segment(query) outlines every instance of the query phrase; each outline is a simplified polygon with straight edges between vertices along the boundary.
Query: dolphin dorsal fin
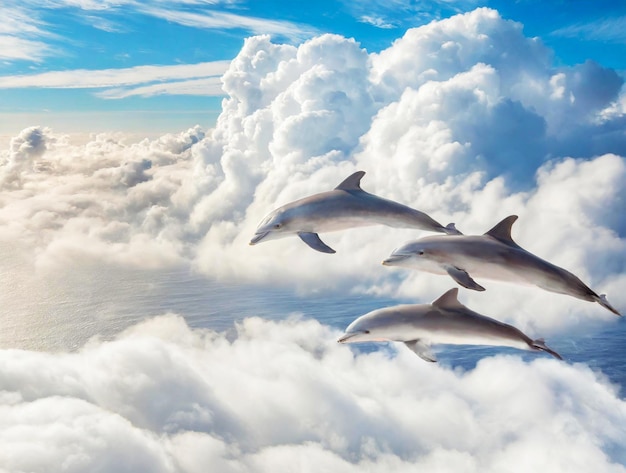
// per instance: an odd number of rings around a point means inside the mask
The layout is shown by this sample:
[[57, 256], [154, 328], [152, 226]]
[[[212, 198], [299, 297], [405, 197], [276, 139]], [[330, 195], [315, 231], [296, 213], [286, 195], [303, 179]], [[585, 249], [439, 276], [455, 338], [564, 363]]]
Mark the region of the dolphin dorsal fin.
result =
[[497, 239], [503, 242], [511, 244], [517, 245], [513, 240], [511, 236], [511, 229], [514, 222], [518, 219], [518, 215], [510, 215], [502, 220], [491, 229], [487, 232], [485, 234]]
[[458, 288], [452, 288], [439, 297], [439, 298], [432, 302], [432, 305], [441, 308], [457, 308], [466, 307], [458, 301]]
[[357, 171], [348, 177], [338, 185], [335, 189], [338, 190], [352, 191], [357, 190], [362, 190], [360, 186], [360, 182], [365, 173], [364, 171]]

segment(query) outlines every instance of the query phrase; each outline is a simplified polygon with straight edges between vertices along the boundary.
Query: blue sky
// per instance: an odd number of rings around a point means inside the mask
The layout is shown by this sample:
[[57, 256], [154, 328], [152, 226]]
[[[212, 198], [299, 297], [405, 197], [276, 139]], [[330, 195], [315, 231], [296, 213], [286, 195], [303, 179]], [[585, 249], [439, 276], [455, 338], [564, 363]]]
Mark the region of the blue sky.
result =
[[198, 123], [206, 128], [213, 125], [221, 106], [220, 75], [239, 51], [245, 38], [257, 34], [270, 34], [274, 42], [297, 44], [316, 35], [329, 32], [356, 39], [369, 53], [386, 49], [409, 28], [484, 6], [497, 9], [503, 17], [523, 24], [525, 36], [538, 36], [555, 53], [554, 66], [580, 64], [589, 58], [624, 74], [626, 52], [626, 4], [612, 1], [580, 2], [520, 0], [514, 2], [481, 0], [385, 1], [340, 1], [324, 0], [303, 4], [285, 1], [155, 0], [140, 2], [129, 0], [88, 0], [14, 1], [3, 1], [3, 24], [0, 28], [0, 135], [12, 135], [28, 125], [50, 126], [59, 132], [112, 131], [155, 132], [178, 131]]

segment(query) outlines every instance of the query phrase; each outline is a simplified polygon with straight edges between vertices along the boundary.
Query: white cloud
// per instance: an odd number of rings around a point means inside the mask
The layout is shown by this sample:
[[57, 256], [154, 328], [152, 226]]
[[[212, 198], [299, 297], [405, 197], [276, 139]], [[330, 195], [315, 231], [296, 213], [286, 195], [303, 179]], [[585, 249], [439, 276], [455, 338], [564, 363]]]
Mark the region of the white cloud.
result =
[[201, 1], [178, 0], [165, 2], [158, 0], [139, 2], [128, 0], [103, 1], [95, 0], [56, 0], [44, 2], [29, 0], [18, 2], [11, 0], [3, 12], [3, 23], [0, 27], [0, 59], [12, 61], [18, 60], [39, 61], [48, 56], [61, 54], [61, 50], [50, 45], [46, 40], [53, 38], [58, 39], [62, 37], [52, 32], [59, 29], [38, 19], [48, 10], [63, 9], [70, 11], [76, 10], [80, 20], [92, 27], [112, 33], [127, 31], [129, 25], [120, 23], [111, 13], [120, 13], [124, 9], [128, 12], [162, 19], [192, 28], [205, 28], [226, 30], [233, 29], [241, 29], [252, 34], [271, 34], [295, 41], [299, 41], [317, 34], [317, 30], [307, 25], [276, 19], [268, 19], [248, 16], [224, 11], [233, 2], [229, 0]]
[[[17, 238], [35, 249], [37, 265], [51, 268], [81, 257], [153, 267], [185, 262], [212, 278], [288, 285], [308, 292], [340, 287], [345, 290], [400, 295], [421, 301], [433, 299], [453, 283], [447, 278], [385, 268], [378, 263], [402, 242], [422, 235], [413, 231], [374, 227], [321, 236], [339, 253], [332, 256], [317, 254], [295, 238], [247, 246], [257, 224], [272, 208], [312, 193], [330, 189], [358, 168], [367, 172], [362, 185], [367, 190], [425, 211], [443, 224], [454, 221], [464, 233], [482, 233], [508, 214], [521, 215], [513, 234], [522, 246], [580, 275], [594, 290], [607, 293], [611, 303], [623, 311], [626, 301], [619, 287], [624, 281], [625, 227], [621, 217], [626, 141], [619, 128], [625, 118], [616, 107], [621, 83], [614, 72], [592, 63], [557, 69], [549, 63], [550, 53], [538, 40], [524, 37], [520, 24], [504, 20], [492, 9], [479, 10], [411, 30], [382, 53], [371, 56], [354, 41], [326, 34], [296, 46], [272, 43], [267, 35], [249, 38], [222, 78], [225, 101], [215, 129], [206, 135], [198, 129], [132, 145], [102, 135], [83, 145], [72, 145], [63, 137], [43, 128], [26, 129], [1, 156], [1, 238], [6, 241]], [[611, 316], [600, 306], [532, 289], [488, 283], [486, 295], [468, 294], [467, 304], [485, 315], [507, 319], [532, 332], [565, 329], [578, 321]], [[218, 71], [208, 65], [139, 69], [97, 75], [89, 82], [122, 86], [111, 94], [158, 93], [162, 86], [144, 88], [137, 81], [175, 79], [182, 85], [186, 76]], [[67, 79], [44, 76], [41, 83], [62, 83]]]
[[3, 389], [0, 395], [0, 467], [5, 471], [111, 471], [182, 472], [213, 471], [252, 472], [329, 469], [338, 472], [427, 470], [432, 471], [527, 471], [542, 468], [555, 472], [624, 472], [626, 405], [611, 386], [587, 368], [540, 357], [528, 364], [513, 355], [483, 359], [473, 370], [465, 372], [423, 362], [407, 349], [356, 355], [335, 341], [338, 333], [312, 320], [293, 319], [278, 323], [255, 318], [242, 321], [234, 338], [208, 331], [189, 329], [180, 317], [170, 315], [146, 321], [109, 342], [93, 341], [75, 353], [58, 354], [12, 350], [0, 350], [0, 377]]
[[165, 94], [170, 95], [223, 96], [224, 94], [220, 77], [213, 77], [200, 79], [161, 83], [129, 88], [115, 88], [107, 89], [97, 93], [96, 95], [102, 98], [111, 99], [120, 99], [135, 96], [148, 96], [161, 95]]
[[180, 81], [186, 79], [197, 79], [210, 77], [217, 78], [228, 69], [229, 61], [216, 61], [194, 64], [159, 66], [150, 65], [119, 69], [57, 71], [28, 75], [17, 75], [0, 77], [0, 88], [27, 88], [31, 87], [52, 88], [102, 88], [133, 85], [167, 81]]
[[381, 28], [396, 28], [400, 26], [408, 27], [417, 24], [423, 24], [474, 8], [481, 2], [474, 0], [432, 0], [428, 2], [415, 2], [408, 0], [354, 0], [343, 2], [345, 8], [359, 21]]
[[37, 62], [52, 54], [54, 50], [42, 40], [55, 36], [44, 30], [44, 24], [38, 20], [37, 16], [30, 14], [26, 9], [16, 5], [3, 6], [3, 17], [0, 26], [0, 60], [10, 61], [19, 60], [27, 60]]
[[[620, 291], [607, 291], [620, 280], [624, 232], [618, 222], [601, 218], [605, 213], [582, 211], [588, 225], [580, 225], [572, 218], [579, 201], [576, 197], [559, 198], [559, 225], [544, 226], [554, 212], [540, 197], [546, 181], [534, 182], [535, 171], [554, 167], [550, 158], [580, 142], [596, 143], [603, 132], [594, 123], [596, 114], [616, 99], [619, 86], [615, 73], [591, 64], [555, 71], [548, 62], [549, 52], [537, 40], [524, 38], [520, 24], [502, 20], [494, 10], [480, 10], [410, 31], [388, 49], [360, 64], [344, 58], [347, 52], [359, 58], [358, 48], [329, 35], [294, 48], [278, 47], [260, 39], [249, 40], [223, 81], [229, 97], [213, 137], [222, 145], [196, 149], [212, 171], [219, 161], [224, 174], [216, 173], [221, 184], [193, 211], [213, 222], [200, 248], [199, 263], [207, 273], [239, 278], [292, 280], [304, 287], [323, 285], [389, 290], [396, 278], [375, 265], [402, 241], [419, 235], [381, 227], [326, 236], [339, 253], [322, 261], [320, 255], [310, 251], [297, 238], [269, 243], [251, 250], [245, 246], [257, 222], [272, 208], [311, 193], [329, 189], [355, 169], [367, 170], [363, 188], [421, 209], [444, 223], [455, 221], [464, 232], [483, 232], [512, 212], [521, 216], [515, 232], [534, 227], [539, 220], [556, 241], [570, 241], [575, 231], [583, 240], [598, 231], [610, 235], [611, 243], [598, 249], [600, 261], [616, 260], [618, 264], [588, 272], [584, 260], [589, 248], [572, 243], [571, 251], [561, 246], [542, 253], [542, 234], [521, 241], [527, 248], [587, 277], [589, 283], [622, 305]], [[523, 324], [542, 326], [564, 325], [580, 314], [575, 308], [579, 302], [537, 293], [495, 285], [488, 304], [481, 300], [487, 314], [505, 313]], [[623, 191], [610, 183], [623, 174], [624, 159], [616, 156], [597, 159], [586, 153], [585, 160], [568, 162], [578, 168], [593, 167], [593, 174], [577, 173], [574, 186], [606, 188], [611, 196], [602, 201], [614, 214], [623, 198]], [[451, 283], [447, 279], [408, 273], [400, 293], [414, 297], [427, 292], [432, 299]], [[577, 99], [554, 102], [551, 79], [556, 74], [563, 74], [568, 92]], [[560, 196], [572, 194], [557, 172], [550, 179]], [[322, 47], [336, 52], [334, 58], [322, 54], [311, 66], [305, 58]], [[614, 152], [624, 155], [624, 137], [611, 145]], [[340, 140], [342, 125], [359, 140]], [[359, 128], [347, 124], [353, 110], [358, 110]], [[512, 311], [523, 299], [529, 301], [528, 312]], [[603, 172], [609, 162], [617, 164], [618, 174]], [[326, 78], [331, 76], [333, 89], [324, 98]], [[577, 137], [563, 130], [564, 123], [576, 127]], [[371, 80], [354, 84], [360, 70]], [[605, 83], [607, 94], [598, 95], [598, 82]], [[550, 312], [540, 319], [530, 314], [544, 312]], [[209, 256], [216, 253], [223, 255], [217, 262]], [[270, 86], [280, 79], [278, 92]], [[344, 103], [334, 97], [347, 97]]]
[[214, 61], [194, 64], [155, 66], [157, 65], [136, 66], [129, 68], [93, 70], [76, 70], [54, 71], [37, 74], [0, 76], [0, 89], [28, 88], [91, 89], [97, 89], [96, 96], [106, 99], [119, 99], [135, 96], [173, 95], [224, 96], [220, 77], [228, 69], [230, 61]]
[[218, 29], [233, 29], [238, 28], [246, 30], [254, 34], [267, 34], [283, 36], [297, 41], [313, 35], [317, 32], [309, 26], [286, 21], [253, 17], [218, 11], [204, 11], [200, 13], [154, 7], [141, 7], [140, 12], [186, 26], [199, 28]]
[[[134, 261], [138, 264], [151, 266], [179, 260], [180, 246], [186, 239], [180, 221], [186, 217], [176, 210], [175, 197], [185, 192], [183, 184], [190, 178], [189, 148], [203, 137], [204, 133], [197, 128], [177, 136], [165, 136], [158, 140], [126, 145], [118, 140], [100, 135], [83, 145], [71, 146], [64, 137], [51, 135], [49, 130], [34, 127], [24, 131], [11, 142], [10, 152], [5, 154], [5, 164], [0, 171], [0, 181], [2, 185], [2, 219], [6, 224], [2, 239], [16, 238], [44, 251], [40, 256], [40, 262], [71, 260], [77, 254], [123, 262]], [[168, 231], [163, 225], [169, 222], [173, 225]]]
[[364, 15], [360, 17], [359, 21], [364, 23], [369, 24], [378, 28], [387, 29], [391, 29], [395, 28], [395, 25], [378, 16]]
[[580, 23], [557, 29], [551, 33], [552, 35], [573, 38], [579, 38], [583, 37], [588, 40], [605, 41], [623, 43], [626, 39], [626, 15], [620, 17], [602, 18], [591, 21], [587, 23]]

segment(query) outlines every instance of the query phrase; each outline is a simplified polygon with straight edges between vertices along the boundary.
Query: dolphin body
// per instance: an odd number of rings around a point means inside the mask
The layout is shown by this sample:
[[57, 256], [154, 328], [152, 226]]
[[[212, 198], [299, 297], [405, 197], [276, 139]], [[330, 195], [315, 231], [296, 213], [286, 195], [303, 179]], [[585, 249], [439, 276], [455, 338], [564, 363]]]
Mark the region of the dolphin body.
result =
[[533, 340], [515, 327], [474, 312], [458, 301], [458, 287], [449, 290], [430, 304], [399, 305], [375, 310], [358, 318], [348, 326], [343, 336], [338, 339], [339, 343], [382, 341], [397, 341], [402, 342], [424, 360], [431, 362], [437, 361], [430, 348], [433, 344], [478, 345], [503, 346], [535, 351], [544, 351], [559, 359], [563, 359], [558, 353], [546, 346], [543, 339]]
[[383, 261], [383, 265], [408, 267], [436, 274], [447, 274], [463, 287], [481, 292], [486, 289], [473, 280], [473, 276], [488, 279], [534, 285], [548, 291], [572, 296], [587, 301], [597, 302], [616, 315], [621, 315], [607, 300], [604, 294], [599, 295], [582, 282], [578, 277], [566, 270], [544, 260], [527, 251], [514, 242], [511, 236], [511, 227], [518, 217], [512, 214], [504, 219], [483, 235], [451, 235], [443, 237], [426, 237], [408, 243], [393, 251], [389, 258]]
[[445, 227], [424, 213], [401, 204], [363, 191], [359, 183], [366, 172], [358, 171], [348, 177], [333, 190], [312, 195], [287, 204], [274, 210], [262, 220], [249, 244], [254, 245], [260, 242], [284, 237], [296, 234], [308, 245], [315, 250], [326, 253], [336, 252], [321, 240], [318, 233], [336, 231], [356, 227], [382, 224], [393, 227], [410, 228], [446, 233], [459, 233], [452, 223]]

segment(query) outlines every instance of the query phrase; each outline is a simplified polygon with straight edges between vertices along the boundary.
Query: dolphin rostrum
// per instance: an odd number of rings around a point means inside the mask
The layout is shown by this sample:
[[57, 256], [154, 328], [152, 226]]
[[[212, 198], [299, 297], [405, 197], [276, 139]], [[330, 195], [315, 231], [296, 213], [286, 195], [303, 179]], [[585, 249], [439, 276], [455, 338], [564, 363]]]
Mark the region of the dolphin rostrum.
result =
[[536, 351], [544, 351], [559, 359], [563, 359], [558, 353], [546, 346], [543, 339], [533, 340], [515, 327], [477, 313], [458, 302], [458, 287], [449, 290], [430, 304], [399, 305], [375, 310], [360, 317], [350, 324], [338, 342], [345, 343], [379, 341], [397, 341], [402, 342], [424, 360], [432, 362], [437, 361], [429, 347], [435, 344], [503, 346]]
[[445, 227], [424, 213], [393, 201], [382, 198], [364, 191], [360, 188], [360, 181], [366, 172], [358, 171], [348, 177], [333, 190], [312, 195], [287, 204], [274, 210], [262, 220], [250, 242], [250, 246], [268, 240], [297, 234], [305, 243], [315, 250], [326, 253], [336, 252], [321, 240], [318, 233], [336, 231], [356, 227], [382, 224], [393, 227], [410, 228], [446, 233], [459, 233], [452, 223]]
[[582, 282], [578, 277], [566, 270], [544, 260], [527, 251], [514, 242], [511, 236], [511, 227], [518, 217], [512, 214], [504, 219], [483, 235], [450, 235], [443, 237], [426, 237], [408, 243], [393, 251], [389, 258], [383, 261], [383, 265], [408, 267], [436, 274], [447, 274], [463, 287], [479, 291], [486, 290], [472, 278], [475, 277], [517, 283], [534, 285], [548, 291], [572, 296], [587, 301], [597, 302], [617, 315], [622, 315], [610, 305], [604, 294], [599, 295]]

